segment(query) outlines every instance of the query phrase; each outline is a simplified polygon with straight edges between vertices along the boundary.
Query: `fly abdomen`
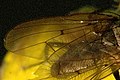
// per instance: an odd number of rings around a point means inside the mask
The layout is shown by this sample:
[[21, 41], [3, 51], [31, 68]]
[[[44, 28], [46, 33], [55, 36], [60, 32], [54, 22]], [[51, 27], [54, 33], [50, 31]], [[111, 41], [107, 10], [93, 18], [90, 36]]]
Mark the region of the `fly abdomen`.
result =
[[52, 68], [51, 69], [51, 73], [53, 77], [62, 78], [71, 77], [71, 75], [85, 73], [83, 72], [89, 71], [94, 65], [95, 67], [94, 62], [91, 58], [91, 60], [73, 60], [59, 61], [53, 64]]

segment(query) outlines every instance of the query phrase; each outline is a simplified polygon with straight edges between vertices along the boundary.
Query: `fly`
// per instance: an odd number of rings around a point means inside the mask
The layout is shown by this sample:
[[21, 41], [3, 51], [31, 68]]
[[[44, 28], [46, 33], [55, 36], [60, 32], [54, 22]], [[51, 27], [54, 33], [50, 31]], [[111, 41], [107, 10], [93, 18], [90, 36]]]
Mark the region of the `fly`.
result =
[[[17, 26], [10, 31], [7, 35], [5, 39], [5, 47], [10, 51], [16, 54], [18, 54], [26, 56], [33, 58], [38, 59], [42, 62], [36, 65], [40, 65], [40, 68], [34, 73], [39, 76], [38, 79], [41, 80], [70, 80], [74, 80], [78, 79], [83, 80], [100, 80], [108, 76], [119, 69], [120, 67], [120, 50], [119, 48], [120, 42], [119, 38], [120, 34], [118, 30], [118, 25], [115, 23], [117, 22], [119, 18], [118, 17], [104, 14], [96, 13], [80, 13], [78, 14], [73, 14], [66, 16], [57, 17], [51, 18], [45, 18], [24, 23]], [[44, 72], [45, 76], [41, 76], [43, 73], [40, 72]]]

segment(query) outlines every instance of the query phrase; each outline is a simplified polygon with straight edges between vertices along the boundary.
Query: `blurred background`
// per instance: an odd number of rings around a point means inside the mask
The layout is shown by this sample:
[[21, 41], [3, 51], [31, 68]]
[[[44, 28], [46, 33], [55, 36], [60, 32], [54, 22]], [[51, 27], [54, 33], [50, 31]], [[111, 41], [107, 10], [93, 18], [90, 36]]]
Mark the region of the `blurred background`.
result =
[[119, 13], [119, 0], [0, 0], [0, 63], [2, 63], [2, 61], [7, 51], [4, 46], [4, 40], [5, 36], [8, 32], [10, 30], [17, 25], [24, 22], [36, 19], [39, 19], [44, 17], [61, 16], [69, 14], [69, 13], [74, 11], [87, 12], [97, 10], [108, 10], [115, 11]]

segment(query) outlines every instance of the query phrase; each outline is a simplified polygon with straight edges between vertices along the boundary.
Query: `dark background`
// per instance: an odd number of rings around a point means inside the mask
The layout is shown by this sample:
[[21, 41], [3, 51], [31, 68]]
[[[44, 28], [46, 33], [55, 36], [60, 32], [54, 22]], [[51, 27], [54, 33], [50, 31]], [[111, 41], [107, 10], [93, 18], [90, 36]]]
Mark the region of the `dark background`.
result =
[[4, 44], [3, 40], [7, 32], [17, 25], [23, 22], [31, 20], [38, 19], [44, 17], [46, 17], [59, 16], [68, 14], [70, 11], [77, 9], [81, 7], [89, 5], [95, 7], [95, 8], [105, 10], [111, 8], [116, 8], [112, 5], [114, 5], [118, 4], [112, 0], [4, 0], [0, 0], [0, 61], [1, 63], [7, 50], [5, 49], [3, 44]]

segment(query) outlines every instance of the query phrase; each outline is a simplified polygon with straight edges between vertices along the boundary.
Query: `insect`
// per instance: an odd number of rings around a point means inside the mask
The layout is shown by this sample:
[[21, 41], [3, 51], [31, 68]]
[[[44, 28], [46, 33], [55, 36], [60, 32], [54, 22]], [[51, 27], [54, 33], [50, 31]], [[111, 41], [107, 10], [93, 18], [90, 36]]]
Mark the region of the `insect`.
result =
[[119, 69], [120, 67], [119, 63], [120, 57], [119, 40], [118, 42], [119, 37], [118, 24], [115, 23], [119, 21], [119, 19], [117, 16], [113, 16], [104, 14], [96, 13], [80, 13], [76, 14], [72, 14], [67, 16], [56, 17], [50, 18], [45, 18], [38, 20], [28, 22], [21, 24], [17, 26], [8, 33], [5, 39], [5, 47], [10, 51], [16, 54], [18, 54], [26, 56], [40, 60], [39, 66], [40, 66], [36, 72], [34, 73], [38, 75], [37, 80], [74, 80], [78, 79], [83, 80], [99, 80], [103, 79]]

